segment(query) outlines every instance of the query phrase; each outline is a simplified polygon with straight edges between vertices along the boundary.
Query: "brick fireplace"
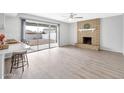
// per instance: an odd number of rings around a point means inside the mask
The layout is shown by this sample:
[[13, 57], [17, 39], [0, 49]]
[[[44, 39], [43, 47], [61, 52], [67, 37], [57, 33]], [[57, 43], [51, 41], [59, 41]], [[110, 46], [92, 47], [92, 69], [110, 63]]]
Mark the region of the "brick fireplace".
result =
[[100, 19], [93, 19], [91, 20], [81, 21], [77, 22], [77, 42], [76, 46], [81, 48], [85, 48], [90, 49], [99, 50], [100, 46]]

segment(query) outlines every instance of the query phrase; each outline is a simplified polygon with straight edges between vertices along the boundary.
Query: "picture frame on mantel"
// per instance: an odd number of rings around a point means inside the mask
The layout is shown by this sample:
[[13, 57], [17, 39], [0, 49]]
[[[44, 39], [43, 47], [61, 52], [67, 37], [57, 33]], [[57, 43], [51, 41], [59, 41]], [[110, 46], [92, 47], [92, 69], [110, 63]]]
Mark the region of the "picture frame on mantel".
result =
[[83, 25], [83, 28], [86, 29], [90, 29], [91, 27], [92, 26], [88, 23], [87, 23]]

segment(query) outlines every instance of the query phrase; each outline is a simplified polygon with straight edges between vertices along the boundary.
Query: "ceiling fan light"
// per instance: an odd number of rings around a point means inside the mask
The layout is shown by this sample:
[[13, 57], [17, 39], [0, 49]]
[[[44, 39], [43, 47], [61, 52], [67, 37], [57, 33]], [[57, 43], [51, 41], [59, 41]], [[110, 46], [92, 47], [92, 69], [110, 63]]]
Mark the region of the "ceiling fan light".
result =
[[69, 18], [68, 21], [71, 22], [75, 22], [76, 20], [72, 18]]

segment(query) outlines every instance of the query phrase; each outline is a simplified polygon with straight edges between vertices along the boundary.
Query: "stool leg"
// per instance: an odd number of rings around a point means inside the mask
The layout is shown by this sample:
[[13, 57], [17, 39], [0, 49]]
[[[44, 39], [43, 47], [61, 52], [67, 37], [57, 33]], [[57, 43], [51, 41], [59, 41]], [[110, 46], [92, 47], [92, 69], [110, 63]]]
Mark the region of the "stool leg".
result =
[[26, 56], [27, 65], [29, 68], [29, 64], [27, 54], [26, 54], [25, 58]]
[[10, 74], [12, 72], [13, 64], [14, 58], [12, 56], [11, 65]]
[[11, 65], [10, 74], [12, 71], [12, 69], [13, 65]]
[[21, 55], [18, 55], [17, 66], [17, 68], [19, 68], [20, 60], [21, 59]]
[[17, 55], [16, 55], [14, 56], [13, 57], [13, 64], [15, 67], [17, 59]]
[[22, 67], [22, 72], [24, 72], [24, 64], [23, 55], [21, 55]]

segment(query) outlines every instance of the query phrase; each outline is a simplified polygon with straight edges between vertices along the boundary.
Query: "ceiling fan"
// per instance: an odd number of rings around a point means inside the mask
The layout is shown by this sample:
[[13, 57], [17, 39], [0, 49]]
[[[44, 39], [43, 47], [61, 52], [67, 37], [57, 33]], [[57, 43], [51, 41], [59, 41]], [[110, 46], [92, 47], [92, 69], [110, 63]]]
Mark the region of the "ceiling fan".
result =
[[66, 20], [71, 21], [75, 21], [79, 20], [83, 18], [82, 16], [78, 16], [78, 14], [74, 13], [69, 13], [69, 15], [62, 16], [67, 18], [66, 19]]
[[80, 18], [84, 18], [80, 16], [76, 16], [79, 14], [74, 13], [70, 13], [69, 18], [73, 18], [71, 19], [77, 18], [75, 19]]

